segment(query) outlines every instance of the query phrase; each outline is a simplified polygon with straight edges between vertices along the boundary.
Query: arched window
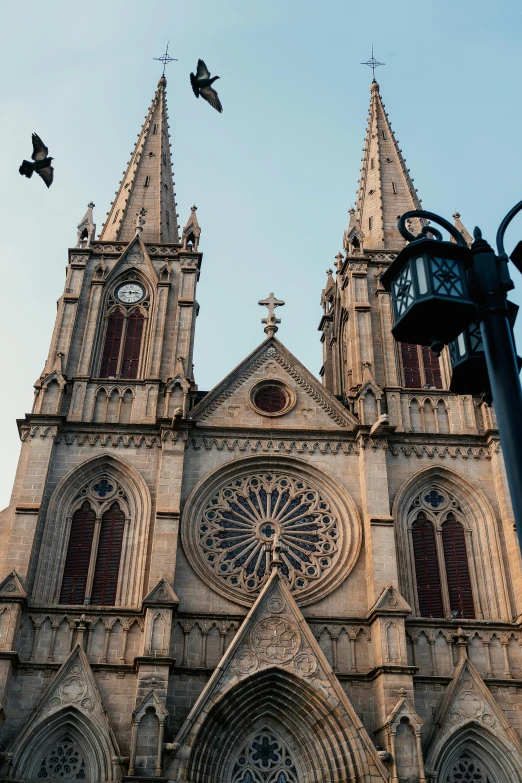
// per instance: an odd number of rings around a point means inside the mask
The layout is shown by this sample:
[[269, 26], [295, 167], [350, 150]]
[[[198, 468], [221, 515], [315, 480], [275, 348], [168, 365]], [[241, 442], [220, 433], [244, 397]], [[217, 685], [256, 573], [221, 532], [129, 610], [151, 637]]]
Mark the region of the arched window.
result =
[[481, 761], [473, 757], [468, 751], [464, 751], [458, 759], [456, 760], [443, 783], [493, 783]]
[[[92, 507], [90, 502], [86, 500], [73, 516], [59, 602], [63, 604], [91, 604], [103, 606], [115, 606], [125, 521], [125, 515], [118, 502], [114, 502], [100, 517]], [[105, 479], [96, 483], [94, 492], [102, 499], [108, 494], [114, 494], [115, 487]]]
[[243, 748], [236, 761], [232, 774], [232, 783], [262, 783], [266, 781], [272, 783], [297, 783], [298, 776], [294, 761], [290, 752], [276, 735], [266, 727], [254, 736]]
[[96, 515], [89, 502], [85, 501], [80, 508], [73, 515], [59, 603], [66, 604], [83, 604], [84, 600], [90, 561]]
[[420, 388], [433, 387], [439, 389], [443, 389], [439, 359], [429, 347], [406, 343], [401, 343], [401, 353], [404, 377], [404, 386], [407, 388]]
[[471, 619], [475, 617], [472, 589], [467, 556], [464, 530], [462, 524], [457, 521], [454, 514], [449, 513], [442, 525], [442, 536], [450, 605], [452, 613], [456, 612], [457, 617]]
[[137, 377], [138, 368], [143, 331], [144, 323], [144, 316], [138, 311], [134, 311], [128, 319], [124, 346], [121, 370], [121, 378], [133, 379]]
[[100, 368], [100, 377], [104, 378], [111, 377], [118, 377], [130, 379], [137, 378], [145, 319], [143, 313], [136, 309], [128, 315], [121, 310], [118, 306], [109, 314]]
[[125, 515], [117, 503], [113, 503], [110, 508], [102, 516], [92, 591], [91, 603], [97, 605], [115, 605], [116, 593], [124, 529]]
[[117, 374], [121, 345], [121, 341], [124, 323], [124, 314], [120, 308], [117, 308], [109, 315], [100, 371], [100, 377], [113, 377]]
[[472, 583], [467, 547], [464, 515], [457, 499], [448, 492], [435, 488], [429, 488], [422, 491], [416, 498], [410, 507], [409, 524], [416, 581], [418, 611], [421, 617], [446, 617], [471, 619], [475, 617]]
[[441, 585], [434, 528], [424, 512], [420, 511], [412, 526], [412, 534], [419, 607], [421, 616], [426, 617], [444, 617]]

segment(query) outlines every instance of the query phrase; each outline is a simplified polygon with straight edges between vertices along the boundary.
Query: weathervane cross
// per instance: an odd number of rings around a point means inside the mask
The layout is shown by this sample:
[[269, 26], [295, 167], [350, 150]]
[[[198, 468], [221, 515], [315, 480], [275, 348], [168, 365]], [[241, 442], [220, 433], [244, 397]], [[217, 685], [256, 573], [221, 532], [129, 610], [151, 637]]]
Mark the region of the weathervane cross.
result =
[[163, 71], [162, 75], [164, 78], [165, 74], [165, 71], [166, 65], [173, 61], [177, 61], [177, 58], [173, 58], [168, 55], [168, 49], [169, 43], [168, 41], [165, 54], [158, 58], [152, 58], [163, 63]]
[[268, 308], [268, 317], [263, 319], [260, 321], [266, 325], [264, 330], [268, 337], [272, 337], [278, 330], [277, 324], [282, 320], [275, 317], [275, 308], [285, 304], [284, 300], [278, 300], [272, 291], [265, 300], [259, 300], [258, 304]]
[[380, 62], [375, 59], [374, 54], [373, 43], [372, 45], [372, 53], [371, 58], [367, 61], [360, 64], [362, 64], [372, 68], [373, 80], [374, 82], [375, 80], [375, 69], [380, 66], [384, 65], [386, 64]]

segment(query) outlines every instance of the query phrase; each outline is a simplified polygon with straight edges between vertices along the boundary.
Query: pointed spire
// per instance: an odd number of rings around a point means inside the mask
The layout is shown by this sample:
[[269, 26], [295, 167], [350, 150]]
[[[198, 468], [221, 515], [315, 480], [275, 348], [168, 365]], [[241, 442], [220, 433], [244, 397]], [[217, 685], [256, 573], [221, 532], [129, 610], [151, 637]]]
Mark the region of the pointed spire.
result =
[[159, 80], [157, 89], [139, 135], [133, 152], [99, 238], [104, 241], [130, 242], [136, 233], [136, 217], [146, 209], [146, 220], [141, 225], [143, 242], [179, 242], [179, 236], [170, 150], [166, 97], [166, 80], [164, 76]]
[[354, 247], [358, 248], [359, 236], [363, 236], [363, 249], [400, 249], [406, 243], [397, 230], [397, 221], [399, 216], [409, 210], [421, 208], [421, 203], [393, 132], [380, 95], [378, 83], [374, 80], [371, 85], [371, 98], [367, 130], [355, 212], [350, 211], [350, 224], [345, 236], [345, 249], [354, 252]]
[[197, 211], [197, 206], [193, 205], [191, 208], [191, 214], [183, 230], [182, 237], [182, 245], [184, 250], [186, 250], [188, 241], [192, 244], [194, 251], [197, 252], [201, 230], [198, 222], [196, 213]]
[[[458, 211], [453, 214], [455, 228], [461, 233], [467, 244], [469, 248], [473, 242], [473, 239], [461, 220], [461, 216]], [[450, 241], [455, 243], [457, 241], [452, 237], [450, 237]]]
[[96, 227], [93, 216], [93, 209], [95, 205], [92, 201], [87, 205], [87, 210], [83, 218], [77, 227], [77, 242], [76, 247], [80, 248], [83, 247], [89, 247], [95, 238]]

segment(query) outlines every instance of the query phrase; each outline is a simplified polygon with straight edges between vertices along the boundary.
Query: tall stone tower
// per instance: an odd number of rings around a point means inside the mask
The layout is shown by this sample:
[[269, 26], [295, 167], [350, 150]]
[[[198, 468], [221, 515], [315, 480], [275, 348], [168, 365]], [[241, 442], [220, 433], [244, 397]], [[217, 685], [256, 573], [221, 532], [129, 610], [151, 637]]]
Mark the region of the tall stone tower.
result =
[[370, 112], [357, 204], [322, 296], [322, 385], [277, 338], [274, 294], [259, 303], [269, 307], [263, 342], [208, 393], [198, 390], [191, 370], [201, 258], [196, 206], [180, 236], [171, 168], [164, 78], [162, 78], [100, 236], [96, 238], [92, 201], [78, 228], [77, 247], [71, 250], [49, 355], [35, 389], [34, 411], [19, 422], [22, 448], [11, 504], [1, 515], [0, 604], [0, 741], [2, 779], [21, 783], [153, 779], [211, 783], [427, 783], [522, 783], [522, 571], [494, 412], [476, 399], [450, 394], [447, 356], [392, 341], [390, 302], [379, 277], [404, 244], [396, 229], [397, 215], [421, 205], [384, 109], [377, 83], [372, 82]]

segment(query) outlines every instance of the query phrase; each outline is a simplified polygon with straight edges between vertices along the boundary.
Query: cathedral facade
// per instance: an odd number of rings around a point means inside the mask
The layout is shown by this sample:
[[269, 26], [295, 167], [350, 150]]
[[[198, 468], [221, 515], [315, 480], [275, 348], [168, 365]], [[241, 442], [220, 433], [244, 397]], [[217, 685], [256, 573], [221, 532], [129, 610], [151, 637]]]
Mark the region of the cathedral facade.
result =
[[[209, 393], [197, 390], [192, 362], [202, 257], [196, 206], [181, 231], [176, 210], [166, 103], [166, 79], [162, 77], [103, 229], [97, 238], [90, 204], [70, 254], [48, 358], [35, 387], [34, 410], [19, 422], [22, 449], [10, 506], [0, 514], [0, 759], [2, 780], [29, 783], [155, 779], [193, 783], [522, 783], [522, 567], [494, 411], [479, 399], [449, 393], [450, 368], [447, 354], [393, 341], [390, 298], [380, 283], [381, 275], [405, 244], [396, 228], [398, 215], [421, 205], [383, 105], [377, 82], [373, 82], [358, 197], [338, 257], [322, 291], [322, 383], [278, 340], [273, 296], [267, 300], [266, 339]], [[469, 235], [456, 214], [454, 223], [468, 241]]]

